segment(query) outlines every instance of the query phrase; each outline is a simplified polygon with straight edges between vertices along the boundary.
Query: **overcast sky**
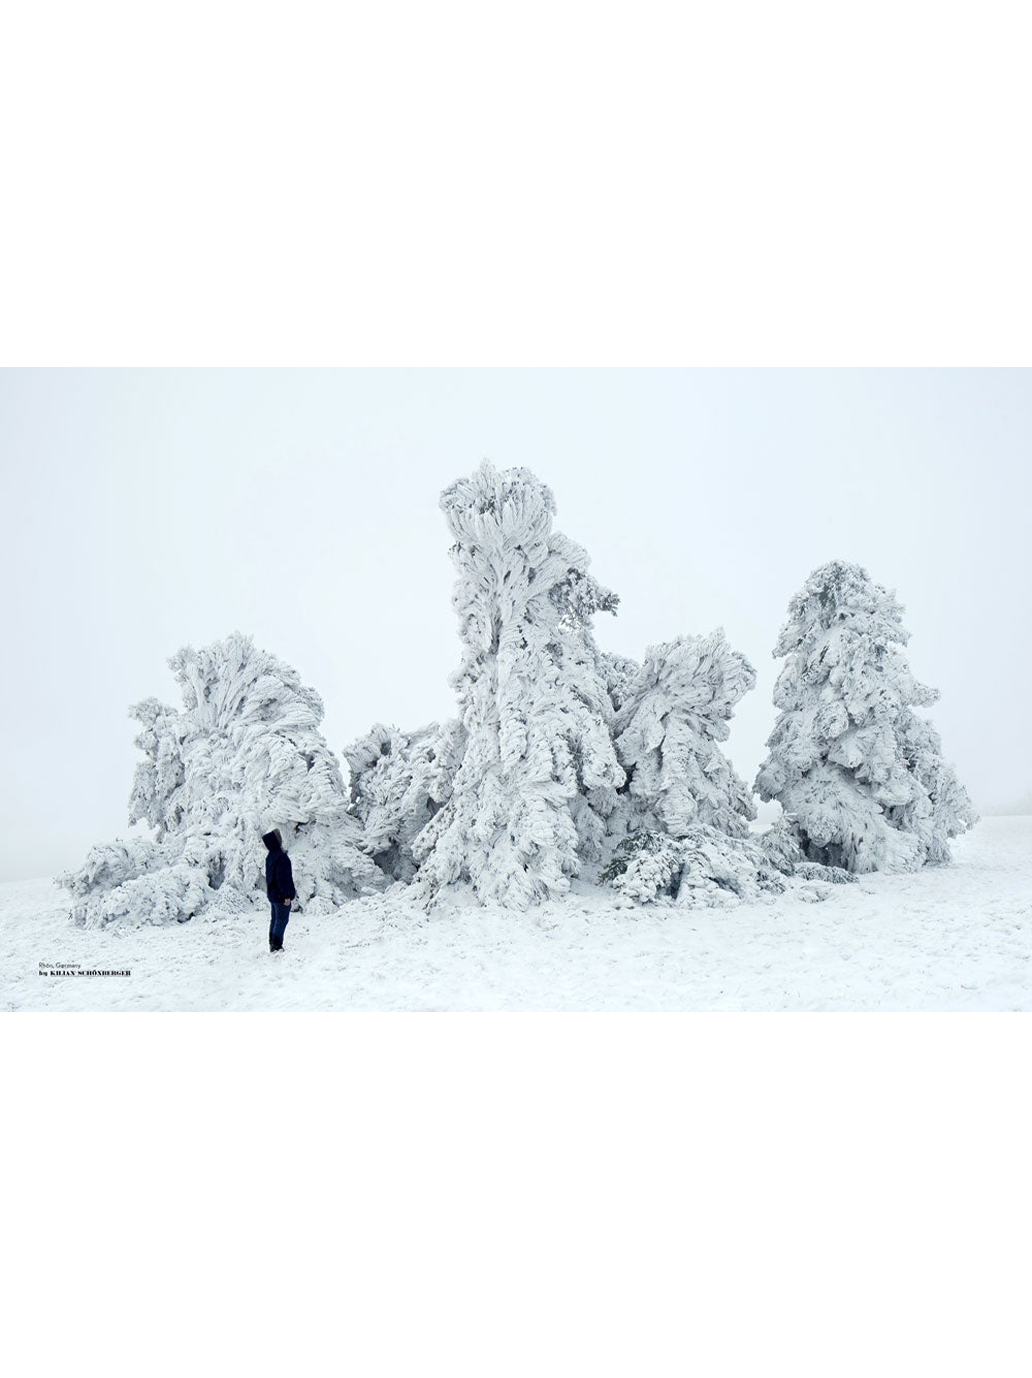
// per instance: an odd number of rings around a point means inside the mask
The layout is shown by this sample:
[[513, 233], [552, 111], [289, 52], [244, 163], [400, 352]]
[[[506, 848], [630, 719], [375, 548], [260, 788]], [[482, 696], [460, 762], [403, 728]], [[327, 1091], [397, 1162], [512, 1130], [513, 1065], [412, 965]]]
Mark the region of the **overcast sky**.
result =
[[0, 374], [0, 423], [8, 604], [0, 720], [4, 786], [0, 880], [43, 876], [80, 864], [90, 843], [128, 835], [127, 804], [137, 753], [128, 705], [150, 695], [181, 704], [166, 659], [182, 644], [202, 645], [238, 628], [295, 666], [326, 702], [325, 737], [336, 751], [376, 720], [411, 728], [455, 710], [447, 676], [459, 662], [447, 531], [436, 501], [442, 488], [487, 457], [498, 467], [527, 465], [555, 491], [558, 528], [588, 548], [596, 578], [622, 595], [618, 616], [596, 619], [599, 645], [640, 658], [647, 644], [723, 625], [760, 676], [735, 717], [728, 751], [751, 783], [772, 725], [773, 645], [789, 599], [813, 567], [836, 556], [861, 563], [905, 603], [913, 671], [943, 694], [929, 713], [979, 808], [1008, 807], [1032, 792], [1032, 748], [1028, 729], [1032, 378], [1028, 371], [7, 371]]

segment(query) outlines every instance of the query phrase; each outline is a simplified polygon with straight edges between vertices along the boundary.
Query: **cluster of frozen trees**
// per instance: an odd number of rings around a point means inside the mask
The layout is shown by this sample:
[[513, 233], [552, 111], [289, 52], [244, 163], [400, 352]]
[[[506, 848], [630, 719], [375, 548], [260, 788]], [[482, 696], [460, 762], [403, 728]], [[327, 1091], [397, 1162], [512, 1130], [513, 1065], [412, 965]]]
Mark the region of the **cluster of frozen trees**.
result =
[[670, 900], [681, 906], [726, 903], [784, 889], [792, 877], [847, 879], [856, 871], [909, 869], [948, 859], [948, 841], [976, 818], [929, 722], [914, 711], [937, 696], [912, 678], [901, 648], [907, 639], [898, 602], [855, 565], [833, 563], [816, 570], [792, 602], [774, 654], [787, 658], [775, 692], [779, 715], [755, 789], [783, 806], [783, 818], [764, 834], [751, 831], [754, 797], [722, 751], [735, 707], [756, 682], [754, 667], [717, 632], [682, 636], [649, 649], [642, 664], [599, 650], [592, 631], [595, 614], [616, 612], [618, 597], [591, 577], [587, 552], [555, 528], [552, 492], [525, 468], [499, 472], [487, 463], [446, 490], [440, 501], [451, 534], [462, 661], [452, 680], [458, 700], [455, 719], [407, 733], [379, 725], [344, 750], [349, 785], [321, 734], [322, 702], [291, 669], [238, 634], [199, 652], [186, 648], [170, 661], [184, 698], [182, 710], [148, 700], [130, 710], [143, 726], [129, 819], [150, 824], [157, 836], [94, 847], [82, 868], [60, 879], [73, 892], [79, 922], [183, 920], [212, 907], [249, 910], [262, 893], [260, 834], [277, 825], [292, 856], [300, 900], [318, 912], [389, 884], [404, 884], [427, 903], [463, 886], [485, 903], [520, 909], [565, 894], [574, 878], [612, 885], [628, 901]]

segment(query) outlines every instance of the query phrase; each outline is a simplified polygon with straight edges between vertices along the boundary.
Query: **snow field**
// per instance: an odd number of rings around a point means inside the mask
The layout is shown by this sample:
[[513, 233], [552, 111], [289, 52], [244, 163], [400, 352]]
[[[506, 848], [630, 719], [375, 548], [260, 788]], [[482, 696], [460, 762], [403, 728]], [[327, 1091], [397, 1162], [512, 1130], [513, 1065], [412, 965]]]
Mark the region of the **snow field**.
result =
[[[267, 951], [268, 906], [243, 915], [205, 917], [166, 926], [116, 924], [98, 931], [70, 925], [71, 897], [48, 880], [0, 885], [0, 1008], [6, 1010], [321, 1011], [803, 1011], [1032, 1010], [1032, 817], [986, 819], [953, 843], [955, 863], [902, 875], [864, 875], [855, 885], [808, 885], [767, 901], [723, 909], [680, 910], [675, 906], [629, 906], [608, 890], [584, 887], [526, 913], [454, 903], [425, 914], [412, 903], [407, 887], [346, 903], [330, 915], [292, 917], [282, 955]], [[39, 962], [78, 962], [86, 969], [131, 968], [131, 977], [43, 977]]]

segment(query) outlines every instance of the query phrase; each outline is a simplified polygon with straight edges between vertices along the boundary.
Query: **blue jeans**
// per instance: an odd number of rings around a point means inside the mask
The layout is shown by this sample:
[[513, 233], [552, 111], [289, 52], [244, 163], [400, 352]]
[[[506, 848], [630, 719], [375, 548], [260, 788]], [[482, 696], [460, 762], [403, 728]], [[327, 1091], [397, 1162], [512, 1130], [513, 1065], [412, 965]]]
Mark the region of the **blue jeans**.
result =
[[272, 914], [269, 934], [270, 950], [274, 951], [282, 949], [285, 931], [290, 915], [290, 910], [288, 906], [278, 902], [270, 901]]

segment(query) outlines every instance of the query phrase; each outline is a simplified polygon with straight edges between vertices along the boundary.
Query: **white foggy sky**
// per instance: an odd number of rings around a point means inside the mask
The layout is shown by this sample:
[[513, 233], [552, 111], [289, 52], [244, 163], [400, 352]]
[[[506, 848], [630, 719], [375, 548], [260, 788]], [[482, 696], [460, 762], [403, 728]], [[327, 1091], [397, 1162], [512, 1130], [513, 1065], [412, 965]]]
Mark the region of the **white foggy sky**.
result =
[[837, 556], [859, 562], [903, 599], [913, 671], [942, 692], [930, 715], [979, 808], [1007, 806], [1032, 791], [1032, 749], [1027, 728], [1030, 462], [1032, 458], [1032, 375], [1023, 370], [767, 370], [11, 371], [0, 373], [0, 445], [5, 501], [7, 671], [0, 690], [4, 787], [0, 880], [42, 876], [80, 864], [90, 843], [128, 835], [127, 802], [138, 754], [127, 706], [149, 695], [180, 704], [166, 659], [185, 642], [198, 646], [238, 628], [295, 666], [326, 702], [325, 735], [335, 751], [376, 720], [412, 727], [455, 711], [447, 677], [459, 661], [447, 530], [437, 504], [440, 489], [487, 457], [497, 466], [527, 465], [554, 489], [558, 527], [587, 548], [595, 576], [622, 596], [618, 616], [596, 619], [599, 645], [640, 658], [647, 644], [720, 626], [757, 667], [758, 685], [736, 712], [728, 752], [750, 784], [773, 722], [774, 642], [790, 597], [815, 565]]

